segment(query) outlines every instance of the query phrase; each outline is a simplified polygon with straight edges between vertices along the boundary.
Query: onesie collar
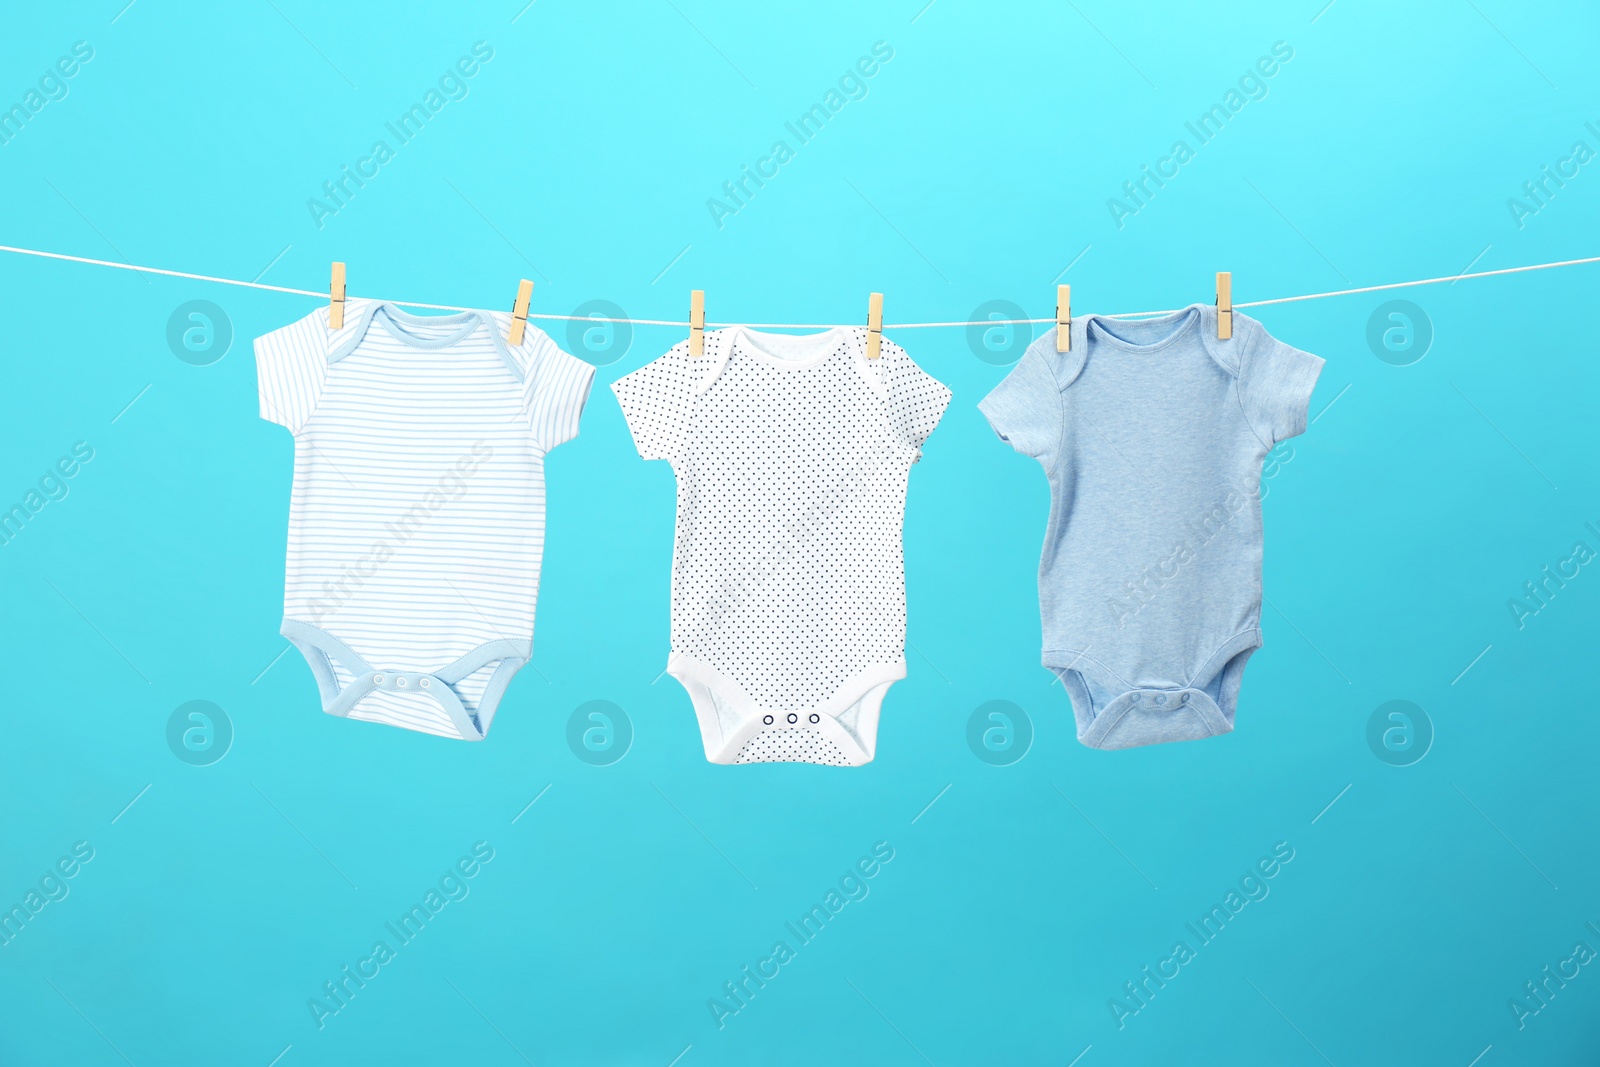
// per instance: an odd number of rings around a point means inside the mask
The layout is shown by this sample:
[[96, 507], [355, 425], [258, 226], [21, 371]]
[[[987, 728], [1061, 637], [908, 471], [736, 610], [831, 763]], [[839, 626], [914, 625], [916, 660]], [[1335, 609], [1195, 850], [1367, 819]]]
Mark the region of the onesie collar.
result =
[[[1233, 341], [1219, 341], [1216, 337], [1216, 311], [1213, 305], [1196, 303], [1171, 314], [1138, 321], [1150, 322], [1168, 320], [1179, 327], [1179, 333], [1169, 340], [1152, 346], [1132, 345], [1119, 340], [1106, 338], [1107, 329], [1103, 324], [1107, 316], [1085, 315], [1074, 318], [1070, 326], [1070, 350], [1064, 353], [1056, 352], [1056, 330], [1050, 330], [1035, 340], [1031, 346], [1050, 366], [1062, 390], [1072, 384], [1083, 370], [1091, 341], [1090, 330], [1095, 329], [1094, 343], [1121, 351], [1158, 350], [1184, 338], [1197, 339], [1207, 352], [1231, 373], [1236, 373], [1237, 361], [1232, 355]], [[1248, 327], [1248, 319], [1235, 311], [1235, 339]], [[1185, 316], [1195, 315], [1197, 321], [1184, 326]]]
[[[506, 368], [518, 382], [525, 380], [524, 368], [513, 356], [494, 318], [487, 312], [469, 311], [439, 316], [419, 316], [404, 311], [392, 303], [377, 301], [358, 302], [354, 316], [348, 316], [345, 327], [335, 332], [330, 339], [328, 360], [330, 364], [338, 362], [354, 351], [379, 316], [383, 317], [376, 327], [408, 345], [423, 350], [441, 351], [458, 344], [482, 329], [486, 331]], [[443, 339], [419, 338], [405, 333], [405, 326], [443, 326], [459, 325], [459, 331]]]
[[[818, 366], [839, 353], [841, 345], [859, 374], [870, 388], [881, 396], [888, 396], [887, 372], [884, 368], [888, 358], [870, 362], [866, 357], [866, 331], [864, 327], [837, 327], [814, 336], [839, 335], [831, 343], [827, 357], [806, 363], [805, 367]], [[708, 331], [703, 338], [703, 356], [689, 361], [691, 365], [703, 362], [695, 388], [696, 395], [703, 393], [711, 387], [724, 371], [733, 353], [737, 336], [749, 327], [735, 326]], [[886, 356], [893, 344], [885, 339], [882, 345]], [[763, 359], [763, 363], [773, 363], [771, 359]]]

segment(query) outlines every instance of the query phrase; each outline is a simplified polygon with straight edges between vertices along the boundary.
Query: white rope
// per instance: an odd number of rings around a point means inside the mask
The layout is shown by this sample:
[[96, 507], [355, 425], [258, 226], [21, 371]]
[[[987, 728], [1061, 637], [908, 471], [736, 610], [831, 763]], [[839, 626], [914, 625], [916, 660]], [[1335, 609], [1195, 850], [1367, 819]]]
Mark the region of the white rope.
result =
[[[1384, 291], [1587, 264], [1600, 263], [1599, 256], [1408, 281], [1236, 303], [1232, 307], [1240, 309]], [[326, 291], [309, 290], [137, 265], [32, 249], [0, 245], [0, 252], [5, 252], [152, 274], [324, 299], [331, 295]], [[908, 323], [885, 323], [884, 330], [900, 329], [963, 328], [973, 326], [1027, 325], [1054, 324], [1053, 318]], [[529, 319], [593, 322], [688, 328], [687, 320], [642, 319], [530, 313]], [[834, 328], [837, 324], [815, 323], [754, 323], [708, 322], [707, 327], [745, 326], [756, 329], [796, 329], [821, 330]], [[389, 301], [400, 306], [445, 311], [472, 311], [476, 308], [405, 301]], [[1181, 308], [1159, 311], [1114, 313], [1101, 316], [1109, 318], [1137, 318], [1173, 314]]]

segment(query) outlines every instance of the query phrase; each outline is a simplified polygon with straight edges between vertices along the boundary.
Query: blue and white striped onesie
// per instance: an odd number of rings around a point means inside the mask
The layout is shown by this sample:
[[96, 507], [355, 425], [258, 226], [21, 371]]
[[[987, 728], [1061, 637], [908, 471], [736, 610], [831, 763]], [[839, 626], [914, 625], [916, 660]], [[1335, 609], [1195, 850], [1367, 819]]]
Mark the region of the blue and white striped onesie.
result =
[[544, 459], [547, 451], [576, 435], [594, 368], [562, 351], [543, 333], [530, 325], [518, 347], [507, 344], [508, 314], [476, 311], [444, 316], [415, 316], [376, 301], [349, 301], [343, 328], [330, 331], [327, 307], [255, 340], [262, 416], [294, 433], [295, 457], [287, 549], [285, 611], [281, 632], [302, 651], [316, 678], [327, 713], [461, 739], [482, 740], [512, 675], [530, 659], [545, 523]]

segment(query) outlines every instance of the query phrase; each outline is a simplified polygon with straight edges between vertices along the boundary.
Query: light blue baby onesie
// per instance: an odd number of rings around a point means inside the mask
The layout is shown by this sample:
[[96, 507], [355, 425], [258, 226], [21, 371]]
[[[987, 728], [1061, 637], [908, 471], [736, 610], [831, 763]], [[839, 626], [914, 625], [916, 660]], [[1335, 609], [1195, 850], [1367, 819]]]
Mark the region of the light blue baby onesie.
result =
[[1054, 330], [1036, 340], [1009, 374], [979, 405], [994, 430], [1018, 451], [1038, 459], [1049, 477], [1052, 499], [1039, 576], [1044, 665], [1057, 673], [1071, 699], [1082, 744], [1107, 749], [1202, 738], [1231, 731], [1245, 661], [1261, 643], [1260, 621], [1263, 538], [1259, 488], [1263, 458], [1275, 444], [1305, 431], [1309, 400], [1324, 360], [1276, 341], [1254, 320], [1235, 312], [1232, 338], [1218, 340], [1215, 308], [1197, 304], [1169, 316], [1133, 321], [1087, 316], [1072, 323], [1070, 351], [1058, 354]]
[[283, 633], [306, 657], [328, 714], [472, 741], [484, 739], [511, 679], [530, 660], [546, 522], [545, 462], [549, 451], [576, 436], [595, 370], [530, 325], [516, 346], [507, 341], [511, 316], [494, 311], [418, 317], [381, 302], [351, 299], [338, 329], [329, 327], [329, 305], [255, 340], [261, 415], [294, 433], [294, 474], [289, 510]]

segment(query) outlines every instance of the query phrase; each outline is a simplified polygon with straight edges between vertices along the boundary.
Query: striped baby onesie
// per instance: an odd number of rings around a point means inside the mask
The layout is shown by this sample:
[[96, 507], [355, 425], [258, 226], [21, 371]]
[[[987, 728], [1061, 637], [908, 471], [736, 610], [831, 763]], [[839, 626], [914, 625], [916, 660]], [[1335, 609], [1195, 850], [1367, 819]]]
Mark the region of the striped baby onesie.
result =
[[388, 303], [351, 300], [341, 329], [330, 331], [328, 307], [255, 340], [261, 415], [294, 433], [295, 453], [288, 536], [283, 634], [303, 653], [317, 681], [326, 713], [460, 739], [482, 740], [510, 679], [530, 658], [545, 522], [544, 455], [576, 434], [594, 371], [530, 325], [520, 346], [507, 343], [509, 315], [475, 311], [443, 316], [413, 316]]

